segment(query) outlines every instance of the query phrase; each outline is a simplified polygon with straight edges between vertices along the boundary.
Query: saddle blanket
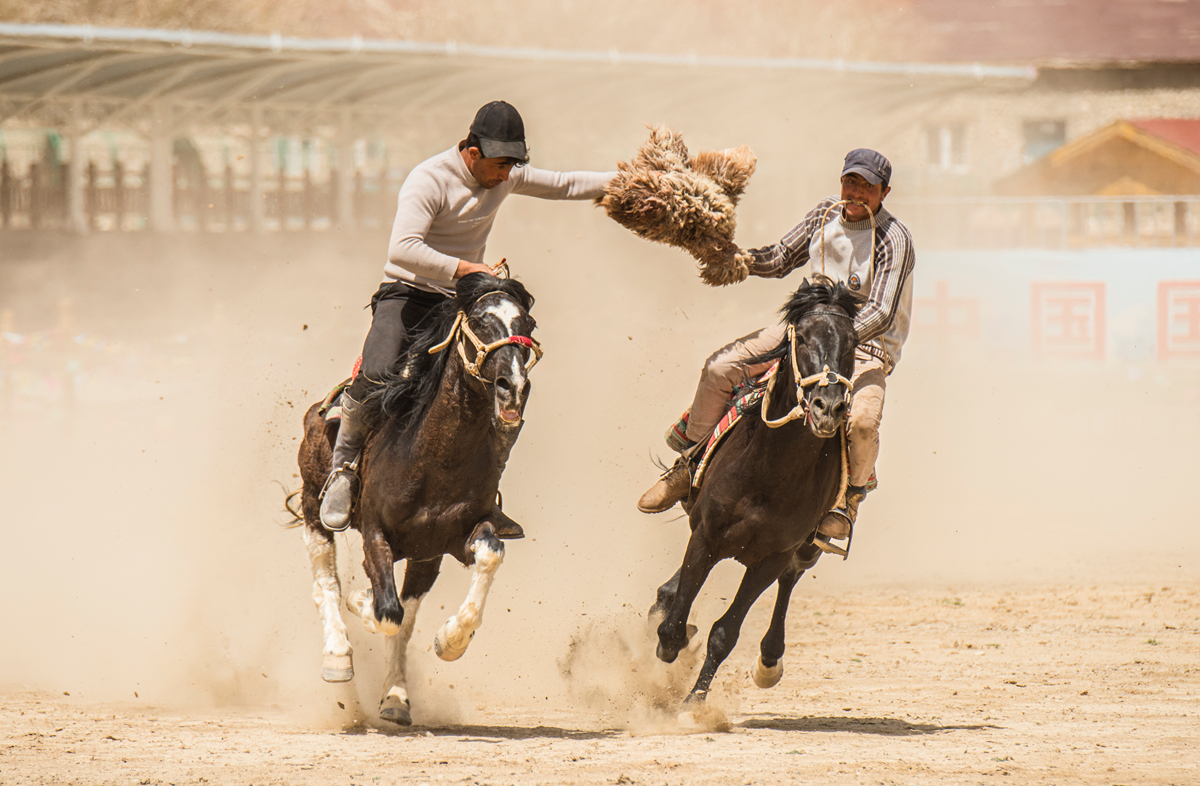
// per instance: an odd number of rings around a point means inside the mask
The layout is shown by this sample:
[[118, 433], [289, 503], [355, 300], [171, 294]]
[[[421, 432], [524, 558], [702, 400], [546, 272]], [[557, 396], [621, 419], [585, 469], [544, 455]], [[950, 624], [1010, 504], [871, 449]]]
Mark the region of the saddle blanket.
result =
[[351, 376], [334, 387], [324, 399], [318, 411], [328, 421], [341, 420], [341, 409], [340, 402], [342, 393], [351, 385], [361, 369], [362, 361], [361, 354], [356, 360], [352, 368]]
[[[724, 435], [737, 423], [745, 412], [761, 400], [766, 389], [764, 384], [777, 369], [778, 360], [757, 378], [734, 388], [731, 395], [728, 409], [709, 438], [700, 457], [698, 469], [693, 479], [693, 485], [698, 488], [704, 470]], [[670, 448], [680, 453], [694, 446], [685, 434], [690, 417], [690, 408], [683, 413], [678, 421], [669, 428], [665, 436], [666, 442]]]
[[[708, 440], [699, 459], [692, 483], [694, 488], [699, 489], [705, 471], [722, 439], [741, 418], [746, 411], [762, 400], [766, 387], [766, 383], [778, 368], [778, 360], [754, 381], [749, 381], [735, 388], [731, 395], [729, 408], [717, 425]], [[669, 428], [665, 436], [665, 440], [670, 448], [681, 453], [694, 446], [686, 436], [686, 431], [690, 416], [690, 408], [681, 415], [680, 419]], [[874, 491], [879, 484], [873, 471], [866, 485], [866, 492]]]

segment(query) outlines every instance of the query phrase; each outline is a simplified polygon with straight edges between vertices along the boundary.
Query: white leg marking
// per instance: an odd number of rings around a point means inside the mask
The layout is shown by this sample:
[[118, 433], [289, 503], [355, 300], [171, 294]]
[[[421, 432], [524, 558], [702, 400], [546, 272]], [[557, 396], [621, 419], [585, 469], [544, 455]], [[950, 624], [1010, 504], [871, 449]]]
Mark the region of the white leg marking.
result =
[[409, 704], [407, 689], [407, 647], [412, 636], [418, 610], [425, 596], [425, 595], [401, 601], [404, 617], [398, 633], [386, 638], [387, 656], [389, 668], [381, 698], [381, 706], [386, 703], [390, 697], [402, 703], [406, 708]]
[[347, 598], [346, 605], [350, 611], [361, 618], [367, 631], [373, 633], [379, 633], [391, 636], [396, 634], [400, 628], [388, 620], [380, 621], [375, 618], [373, 607], [373, 591], [369, 589], [359, 589], [352, 592]]
[[464, 654], [471, 639], [482, 622], [484, 606], [495, 574], [503, 560], [504, 552], [502, 543], [499, 550], [494, 550], [483, 540], [473, 542], [471, 549], [475, 555], [471, 583], [466, 598], [456, 614], [448, 619], [435, 637], [434, 650], [440, 658], [447, 661], [456, 660]]
[[336, 546], [333, 540], [328, 541], [305, 527], [304, 537], [313, 572], [313, 598], [323, 625], [323, 676], [328, 682], [343, 682], [353, 677], [352, 650], [340, 612], [341, 596], [341, 586], [337, 571]]
[[781, 658], [774, 667], [768, 668], [763, 665], [761, 653], [755, 659], [751, 675], [754, 682], [759, 688], [766, 689], [773, 687], [779, 682], [783, 674], [783, 662]]

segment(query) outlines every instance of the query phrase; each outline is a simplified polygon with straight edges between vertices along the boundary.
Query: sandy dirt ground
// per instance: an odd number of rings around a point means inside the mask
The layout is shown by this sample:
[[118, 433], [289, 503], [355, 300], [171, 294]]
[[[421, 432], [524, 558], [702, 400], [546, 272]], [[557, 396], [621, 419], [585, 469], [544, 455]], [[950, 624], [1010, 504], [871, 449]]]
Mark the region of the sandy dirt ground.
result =
[[[754, 281], [720, 291], [704, 288], [680, 253], [641, 242], [590, 207], [513, 199], [489, 244], [531, 289], [546, 357], [535, 371], [527, 421], [502, 484], [506, 507], [530, 535], [509, 545], [479, 633], [460, 662], [442, 663], [430, 652], [434, 631], [464, 597], [468, 573], [448, 562], [419, 614], [409, 660], [414, 727], [394, 730], [374, 720], [383, 677], [379, 642], [351, 623], [357, 677], [343, 686], [320, 681], [320, 630], [301, 533], [284, 527], [283, 490], [294, 487], [301, 412], [347, 374], [370, 321], [362, 308], [378, 282], [386, 236], [288, 235], [262, 238], [95, 236], [85, 240], [16, 236], [0, 271], [0, 308], [8, 331], [0, 425], [5, 543], [0, 556], [0, 784], [189, 784], [586, 783], [1191, 784], [1200, 782], [1200, 575], [1200, 528], [1191, 496], [1200, 426], [1200, 370], [1194, 367], [1036, 364], [961, 351], [945, 355], [917, 329], [889, 386], [878, 491], [866, 502], [850, 561], [822, 560], [795, 588], [781, 685], [761, 692], [746, 678], [774, 594], [757, 603], [709, 701], [713, 712], [695, 729], [676, 724], [677, 703], [695, 667], [658, 664], [643, 614], [682, 556], [688, 529], [681, 519], [637, 514], [633, 501], [657, 477], [663, 432], [690, 399], [700, 362], [717, 347], [764, 324], [798, 282]], [[718, 565], [693, 609], [702, 633], [723, 611], [742, 573], [731, 562]], [[339, 563], [346, 592], [365, 587], [356, 537], [339, 536]], [[791, 224], [758, 230], [749, 210], [745, 244], [774, 241]]]
[[[754, 646], [740, 646], [719, 679], [707, 728], [678, 728], [668, 708], [625, 694], [641, 711], [640, 717], [595, 711], [599, 685], [590, 685], [588, 698], [549, 706], [536, 700], [474, 709], [467, 723], [398, 728], [372, 722], [350, 705], [341, 728], [317, 729], [289, 712], [268, 707], [192, 713], [131, 703], [107, 704], [46, 692], [6, 692], [0, 714], [0, 767], [4, 784], [348, 784], [429, 783], [526, 784], [990, 783], [1187, 784], [1200, 780], [1200, 665], [1200, 585], [1183, 586], [1061, 587], [945, 594], [923, 591], [813, 595], [798, 589], [788, 628], [785, 679], [772, 690], [757, 690], [746, 676]], [[764, 630], [765, 614], [758, 614], [747, 623], [745, 640]], [[630, 667], [648, 667], [644, 655], [630, 654]], [[620, 650], [631, 641], [604, 641]]]

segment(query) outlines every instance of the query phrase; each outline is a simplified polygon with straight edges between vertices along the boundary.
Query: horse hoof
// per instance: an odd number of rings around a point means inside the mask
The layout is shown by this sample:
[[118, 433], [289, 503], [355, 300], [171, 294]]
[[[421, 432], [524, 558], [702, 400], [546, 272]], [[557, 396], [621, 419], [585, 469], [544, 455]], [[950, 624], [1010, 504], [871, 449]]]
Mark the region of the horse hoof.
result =
[[656, 646], [656, 655], [659, 660], [669, 664], [674, 662], [678, 655], [678, 650], [669, 650], [665, 648], [661, 642]]
[[341, 655], [326, 654], [323, 659], [322, 677], [326, 682], [337, 683], [342, 683], [351, 681], [354, 675], [352, 663], [352, 658], [351, 654]]
[[403, 700], [396, 696], [387, 696], [381, 702], [379, 714], [381, 719], [403, 726], [410, 726], [412, 722], [408, 701]]
[[452, 647], [442, 641], [446, 631], [442, 630], [436, 635], [434, 641], [434, 650], [436, 655], [441, 659], [448, 662], [457, 660], [465, 653], [470, 642], [476, 633], [473, 630], [467, 638], [465, 643], [458, 647]]
[[778, 661], [775, 666], [771, 667], [764, 666], [760, 655], [756, 659], [751, 672], [752, 679], [759, 688], [766, 689], [774, 687], [780, 680], [783, 674], [783, 666], [782, 661]]

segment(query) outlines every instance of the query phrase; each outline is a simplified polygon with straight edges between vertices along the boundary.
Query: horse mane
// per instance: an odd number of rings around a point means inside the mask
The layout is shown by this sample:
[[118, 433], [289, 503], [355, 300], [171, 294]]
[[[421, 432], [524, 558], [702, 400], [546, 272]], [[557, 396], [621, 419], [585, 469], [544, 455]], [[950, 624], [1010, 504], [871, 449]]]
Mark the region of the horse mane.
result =
[[[796, 325], [816, 306], [832, 306], [842, 309], [852, 321], [860, 310], [860, 297], [842, 283], [834, 281], [824, 276], [816, 276], [811, 282], [806, 278], [780, 310], [783, 320], [790, 325]], [[788, 356], [790, 344], [786, 336], [777, 347], [765, 353], [748, 359], [747, 364], [765, 363]]]
[[438, 304], [430, 311], [423, 327], [410, 336], [407, 349], [396, 361], [391, 369], [362, 403], [363, 422], [374, 430], [385, 422], [393, 422], [402, 433], [421, 421], [436, 397], [448, 359], [455, 350], [450, 346], [435, 354], [430, 354], [429, 349], [443, 342], [452, 328], [459, 310], [467, 314], [479, 299], [488, 293], [501, 292], [511, 297], [527, 312], [533, 307], [534, 299], [521, 282], [511, 279], [500, 279], [484, 273], [473, 273], [458, 280], [455, 295]]

